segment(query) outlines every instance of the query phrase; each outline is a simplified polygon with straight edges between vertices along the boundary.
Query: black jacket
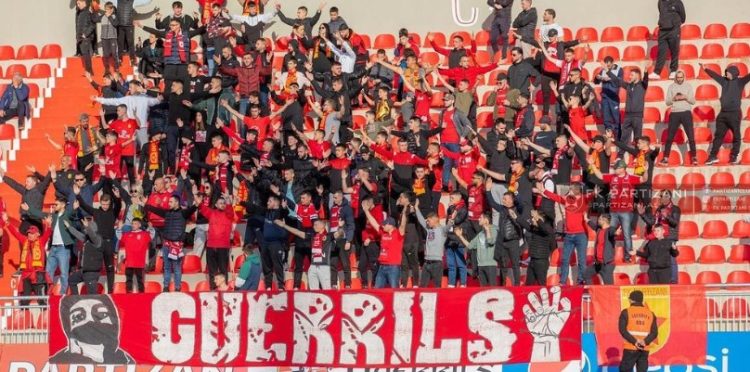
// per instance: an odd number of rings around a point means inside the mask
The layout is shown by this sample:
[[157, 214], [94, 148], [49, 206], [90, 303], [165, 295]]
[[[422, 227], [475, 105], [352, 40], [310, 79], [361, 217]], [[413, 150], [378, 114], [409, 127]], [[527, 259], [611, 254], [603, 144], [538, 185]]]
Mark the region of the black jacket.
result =
[[[676, 242], [679, 236], [679, 224], [681, 217], [681, 209], [676, 205], [671, 205], [671, 213], [667, 214], [664, 220], [668, 225], [668, 235], [666, 238]], [[639, 215], [648, 228], [649, 233], [656, 222], [656, 214], [661, 214], [665, 207], [661, 206], [658, 207], [655, 213], [652, 210], [652, 206], [647, 205], [644, 214]]]
[[119, 18], [121, 28], [122, 27], [132, 27], [133, 17], [136, 13], [134, 9], [134, 4], [135, 0], [118, 0], [116, 10], [117, 17]]
[[[612, 263], [615, 258], [615, 246], [616, 228], [609, 227], [605, 233], [603, 257], [597, 257], [601, 263], [608, 264]], [[596, 255], [596, 247], [597, 241], [599, 234], [602, 229], [598, 224], [592, 221], [588, 221], [589, 227], [596, 232], [594, 243], [594, 255]]]
[[102, 244], [102, 239], [97, 232], [97, 227], [96, 222], [91, 221], [86, 229], [82, 233], [71, 226], [67, 229], [77, 240], [84, 242], [81, 254], [81, 259], [80, 266], [82, 271], [87, 272], [99, 272], [104, 265], [104, 253], [101, 246]]
[[643, 251], [637, 251], [636, 254], [640, 257], [646, 258], [650, 269], [666, 269], [671, 267], [671, 257], [677, 257], [679, 253], [673, 246], [673, 241], [667, 238], [659, 240], [650, 240], [645, 246]]
[[525, 59], [520, 62], [512, 64], [508, 70], [508, 82], [510, 89], [518, 89], [522, 93], [529, 93], [530, 78], [534, 77], [536, 82], [540, 81], [540, 72], [532, 66], [530, 59]]
[[520, 225], [530, 233], [528, 245], [529, 253], [529, 257], [539, 259], [548, 259], [551, 253], [556, 247], [556, 239], [554, 227], [551, 221], [547, 217], [536, 225], [531, 224], [531, 219], [529, 214], [529, 218], [518, 218], [517, 220]]
[[659, 14], [658, 25], [660, 30], [671, 30], [677, 28], [679, 29], [682, 24], [686, 21], [686, 15], [684, 6], [682, 0], [659, 0], [658, 5]]
[[184, 241], [187, 222], [191, 215], [196, 211], [197, 207], [193, 205], [184, 209], [169, 210], [151, 206], [147, 204], [144, 208], [146, 212], [151, 212], [160, 216], [164, 217], [165, 223], [164, 227], [162, 229], [162, 236], [164, 240], [181, 242]]
[[93, 15], [87, 7], [81, 10], [77, 10], [76, 17], [76, 40], [79, 41], [86, 39], [88, 40], [92, 39], [96, 28]]
[[[511, 13], [513, 2], [515, 0], [487, 0], [487, 5], [493, 9], [493, 15], [496, 17], [493, 19], [493, 23], [497, 23], [509, 25], [511, 20]], [[496, 4], [500, 5], [504, 8], [500, 9], [495, 9], [494, 6]]]
[[517, 15], [512, 24], [512, 28], [516, 28], [516, 33], [521, 36], [523, 41], [527, 43], [532, 43], [535, 39], [535, 31], [538, 19], [537, 11], [535, 7], [531, 7], [528, 10], [522, 11]]
[[[48, 174], [44, 179], [37, 183], [35, 187], [29, 190], [23, 185], [6, 175], [3, 177], [3, 181], [11, 188], [21, 195], [21, 203], [25, 203], [29, 205], [29, 207], [40, 211], [44, 209], [43, 207], [44, 197], [51, 181], [51, 176]], [[19, 209], [21, 218], [33, 219], [28, 212], [21, 209]]]
[[710, 69], [705, 69], [706, 73], [721, 86], [722, 90], [720, 100], [721, 108], [721, 112], [741, 112], [741, 103], [742, 93], [745, 86], [750, 80], [750, 74], [740, 78], [738, 68], [734, 66], [729, 66], [726, 71], [733, 73], [731, 74], [735, 77], [730, 81], [726, 77], [722, 76]]
[[155, 28], [159, 30], [164, 30], [168, 29], [169, 25], [172, 20], [175, 20], [179, 22], [182, 30], [188, 30], [197, 28], [197, 20], [194, 20], [190, 15], [184, 14], [180, 17], [175, 17], [174, 15], [170, 15], [162, 19], [155, 19]]
[[646, 73], [643, 74], [643, 79], [636, 83], [632, 83], [626, 82], [615, 75], [614, 75], [610, 69], [607, 74], [615, 84], [626, 90], [627, 94], [626, 96], [625, 113], [637, 116], [642, 116], [645, 104], [645, 96], [647, 91], [649, 79], [649, 75]]

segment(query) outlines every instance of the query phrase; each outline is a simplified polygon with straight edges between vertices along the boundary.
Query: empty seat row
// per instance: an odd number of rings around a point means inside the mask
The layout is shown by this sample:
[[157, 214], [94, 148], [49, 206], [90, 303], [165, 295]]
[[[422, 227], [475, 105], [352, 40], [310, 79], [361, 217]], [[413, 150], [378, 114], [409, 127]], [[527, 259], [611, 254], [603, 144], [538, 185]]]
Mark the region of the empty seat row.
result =
[[746, 244], [736, 244], [731, 247], [729, 257], [726, 256], [724, 247], [717, 245], [707, 245], [701, 248], [700, 254], [696, 259], [695, 249], [689, 245], [679, 245], [678, 248], [680, 254], [677, 258], [678, 263], [693, 263], [697, 262], [703, 264], [718, 264], [726, 262], [736, 264], [745, 264], [750, 263], [750, 245]]
[[[38, 79], [49, 78], [52, 76], [52, 69], [49, 64], [42, 63], [38, 64], [34, 64], [29, 71], [25, 65], [21, 64], [13, 64], [7, 67], [5, 72], [4, 79], [12, 79], [13, 75], [17, 73], [21, 75], [21, 77], [28, 78]], [[0, 66], [0, 76], [3, 76], [2, 72], [2, 68]]]
[[710, 213], [730, 213], [734, 212], [741, 213], [750, 213], [750, 195], [742, 195], [737, 198], [735, 204], [727, 195], [712, 195], [704, 203], [699, 196], [685, 196], [679, 199], [678, 205], [683, 214]]
[[739, 220], [735, 222], [730, 233], [727, 223], [722, 220], [711, 220], [704, 223], [702, 230], [699, 230], [697, 222], [691, 221], [680, 221], [679, 226], [679, 240], [700, 238], [707, 239], [713, 239], [736, 238], [741, 239], [750, 238], [750, 223], [743, 220]]
[[46, 44], [41, 49], [41, 53], [36, 45], [24, 45], [18, 48], [17, 53], [13, 47], [14, 46], [6, 45], [0, 45], [0, 60], [23, 60], [46, 59], [53, 59], [62, 58], [62, 49], [60, 45], [56, 44]]
[[655, 174], [652, 183], [655, 189], [662, 190], [666, 189], [701, 190], [708, 187], [715, 189], [724, 189], [736, 186], [742, 189], [750, 189], [750, 171], [741, 174], [737, 183], [735, 185], [733, 174], [728, 172], [717, 172], [712, 175], [708, 184], [703, 173], [697, 172], [691, 172], [684, 174], [678, 186], [674, 175], [670, 173], [665, 173]]

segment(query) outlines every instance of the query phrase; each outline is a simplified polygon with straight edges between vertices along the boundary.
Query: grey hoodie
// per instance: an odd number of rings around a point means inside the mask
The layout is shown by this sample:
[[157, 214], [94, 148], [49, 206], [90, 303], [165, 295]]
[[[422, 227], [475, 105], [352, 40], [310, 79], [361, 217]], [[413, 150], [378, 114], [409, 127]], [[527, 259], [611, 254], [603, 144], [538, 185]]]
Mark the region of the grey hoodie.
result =
[[448, 226], [440, 225], [436, 228], [429, 228], [424, 217], [418, 207], [416, 211], [417, 218], [421, 226], [426, 230], [425, 255], [425, 260], [430, 261], [442, 261], [443, 259], [445, 243], [447, 238], [448, 230]]

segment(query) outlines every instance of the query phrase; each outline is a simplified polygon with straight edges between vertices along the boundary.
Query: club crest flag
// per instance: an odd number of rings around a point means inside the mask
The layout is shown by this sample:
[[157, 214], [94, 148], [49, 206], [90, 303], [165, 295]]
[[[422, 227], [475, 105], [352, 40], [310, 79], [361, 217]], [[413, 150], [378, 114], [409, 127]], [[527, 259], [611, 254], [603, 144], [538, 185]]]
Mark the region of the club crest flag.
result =
[[653, 312], [659, 335], [648, 347], [650, 365], [695, 365], [704, 364], [707, 344], [707, 325], [705, 288], [701, 286], [659, 286], [595, 286], [591, 287], [595, 335], [596, 335], [598, 364], [611, 366], [620, 364], [624, 344], [624, 340], [619, 331], [619, 319], [622, 312], [630, 306], [629, 296], [633, 291], [640, 290], [644, 296], [643, 306]]

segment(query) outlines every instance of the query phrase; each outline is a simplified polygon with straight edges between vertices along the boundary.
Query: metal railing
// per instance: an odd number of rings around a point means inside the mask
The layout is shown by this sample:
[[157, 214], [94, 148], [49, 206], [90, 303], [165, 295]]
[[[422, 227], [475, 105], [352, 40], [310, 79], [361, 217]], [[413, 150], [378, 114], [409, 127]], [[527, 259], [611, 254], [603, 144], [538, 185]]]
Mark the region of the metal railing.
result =
[[48, 339], [48, 323], [49, 325], [48, 313], [47, 296], [30, 296], [24, 297], [18, 296], [16, 297], [0, 297], [0, 343], [5, 344], [18, 344], [47, 343]]

